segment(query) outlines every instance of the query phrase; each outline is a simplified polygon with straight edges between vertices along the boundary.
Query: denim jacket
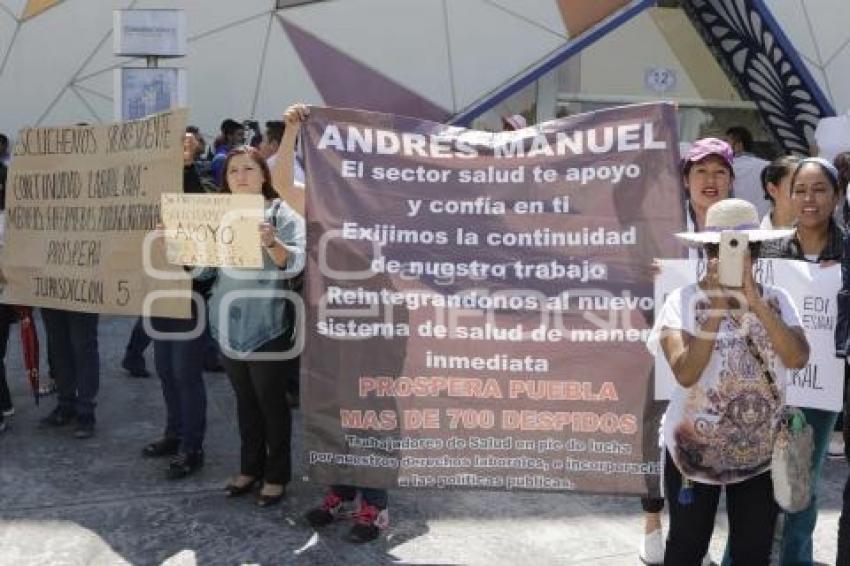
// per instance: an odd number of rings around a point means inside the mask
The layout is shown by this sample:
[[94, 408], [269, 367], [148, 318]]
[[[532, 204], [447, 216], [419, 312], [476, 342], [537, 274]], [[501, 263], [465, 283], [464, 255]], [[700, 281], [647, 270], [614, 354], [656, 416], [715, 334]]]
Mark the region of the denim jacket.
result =
[[206, 270], [203, 276], [216, 278], [209, 301], [209, 323], [211, 334], [223, 348], [242, 353], [250, 353], [269, 341], [286, 333], [293, 323], [286, 315], [286, 301], [283, 297], [267, 296], [276, 291], [289, 291], [292, 278], [302, 271], [305, 261], [306, 232], [304, 219], [283, 201], [276, 198], [265, 211], [265, 219], [277, 228], [278, 238], [289, 252], [285, 268], [279, 268], [263, 250], [263, 270], [228, 268]]

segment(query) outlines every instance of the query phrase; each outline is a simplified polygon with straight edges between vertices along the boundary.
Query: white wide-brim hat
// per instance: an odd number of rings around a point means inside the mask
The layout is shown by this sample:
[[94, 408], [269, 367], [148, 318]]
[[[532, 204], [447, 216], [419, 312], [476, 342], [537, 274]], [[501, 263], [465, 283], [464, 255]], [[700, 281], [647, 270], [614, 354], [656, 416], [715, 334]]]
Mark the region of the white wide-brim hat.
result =
[[719, 244], [722, 231], [733, 231], [746, 234], [750, 242], [760, 242], [788, 237], [794, 233], [794, 229], [784, 229], [768, 230], [759, 228], [759, 219], [757, 210], [754, 205], [745, 200], [732, 198], [719, 201], [707, 209], [705, 229], [699, 232], [682, 232], [674, 235], [691, 247], [695, 247], [710, 243]]

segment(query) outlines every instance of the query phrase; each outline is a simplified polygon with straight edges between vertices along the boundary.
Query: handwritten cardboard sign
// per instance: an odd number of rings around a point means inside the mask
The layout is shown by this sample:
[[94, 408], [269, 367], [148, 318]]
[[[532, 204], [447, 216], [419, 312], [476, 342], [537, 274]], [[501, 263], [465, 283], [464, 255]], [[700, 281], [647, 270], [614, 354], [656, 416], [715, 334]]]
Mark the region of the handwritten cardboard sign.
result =
[[188, 111], [180, 109], [161, 113], [140, 120], [103, 125], [21, 129], [15, 143], [7, 189], [6, 240], [2, 267], [7, 283], [1, 302], [86, 312], [187, 318], [190, 313], [190, 280], [182, 268], [167, 265], [163, 250], [145, 241], [160, 219], [160, 193], [182, 190], [182, 143]]
[[263, 264], [261, 244], [258, 226], [263, 216], [263, 195], [196, 194], [168, 193], [162, 195], [162, 217], [166, 232], [166, 250], [169, 263], [179, 265], [220, 267], [261, 268]]

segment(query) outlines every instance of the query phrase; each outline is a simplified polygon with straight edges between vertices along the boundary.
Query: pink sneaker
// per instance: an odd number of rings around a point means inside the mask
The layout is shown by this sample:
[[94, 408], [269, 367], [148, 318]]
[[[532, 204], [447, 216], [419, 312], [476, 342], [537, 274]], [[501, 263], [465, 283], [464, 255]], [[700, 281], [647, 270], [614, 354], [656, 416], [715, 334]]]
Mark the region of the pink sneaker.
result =
[[323, 527], [339, 519], [350, 518], [354, 513], [355, 500], [344, 500], [340, 495], [333, 491], [328, 491], [320, 505], [305, 514], [305, 519], [312, 527], [317, 528]]
[[378, 538], [380, 531], [386, 529], [389, 525], [388, 509], [380, 509], [363, 501], [358, 511], [355, 516], [355, 524], [348, 534], [347, 538], [350, 542], [359, 543], [363, 543], [372, 541]]

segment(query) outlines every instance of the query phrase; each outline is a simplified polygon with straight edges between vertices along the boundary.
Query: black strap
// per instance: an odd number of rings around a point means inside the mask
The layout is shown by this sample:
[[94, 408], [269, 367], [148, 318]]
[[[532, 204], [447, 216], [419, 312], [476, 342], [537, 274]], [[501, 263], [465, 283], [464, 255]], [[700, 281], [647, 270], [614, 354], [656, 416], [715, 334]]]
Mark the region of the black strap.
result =
[[[771, 370], [763, 358], [757, 347], [750, 336], [746, 333], [744, 336], [750, 353], [756, 360], [759, 364], [763, 375], [768, 382], [772, 394], [775, 401], [779, 402], [781, 399], [776, 384], [776, 380]], [[744, 332], [743, 326], [739, 320], [730, 314], [728, 317], [738, 329], [739, 331]]]
[[282, 204], [282, 200], [278, 198], [279, 199], [275, 199], [270, 216], [270, 223], [273, 227], [278, 228], [277, 223], [277, 218], [280, 208]]
[[775, 401], [780, 401], [780, 397], [774, 375], [766, 363], [749, 335], [745, 336], [748, 348], [751, 354], [757, 361], [762, 369], [762, 373], [768, 382]]

